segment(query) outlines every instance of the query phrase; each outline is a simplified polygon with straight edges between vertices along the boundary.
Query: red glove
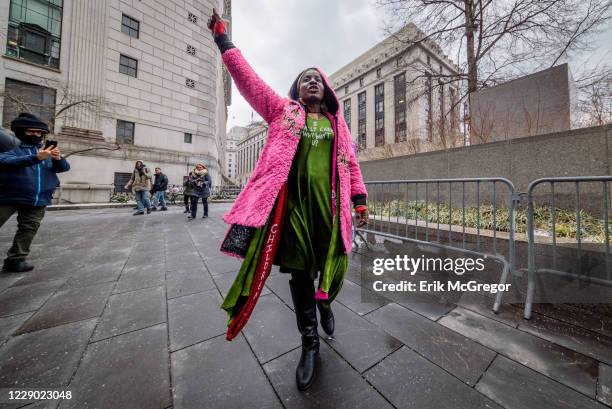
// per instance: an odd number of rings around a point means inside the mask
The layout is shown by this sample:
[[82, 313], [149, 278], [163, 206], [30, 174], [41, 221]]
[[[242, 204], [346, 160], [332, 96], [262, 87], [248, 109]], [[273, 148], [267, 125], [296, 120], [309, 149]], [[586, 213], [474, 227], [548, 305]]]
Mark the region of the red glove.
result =
[[367, 206], [363, 205], [359, 205], [355, 207], [355, 211], [357, 214], [357, 223], [358, 221], [357, 227], [362, 227], [367, 224], [368, 216], [368, 210]]
[[226, 30], [225, 24], [224, 22], [218, 14], [215, 8], [213, 8], [213, 13], [211, 17], [208, 21], [208, 27], [212, 32], [214, 36], [225, 34]]

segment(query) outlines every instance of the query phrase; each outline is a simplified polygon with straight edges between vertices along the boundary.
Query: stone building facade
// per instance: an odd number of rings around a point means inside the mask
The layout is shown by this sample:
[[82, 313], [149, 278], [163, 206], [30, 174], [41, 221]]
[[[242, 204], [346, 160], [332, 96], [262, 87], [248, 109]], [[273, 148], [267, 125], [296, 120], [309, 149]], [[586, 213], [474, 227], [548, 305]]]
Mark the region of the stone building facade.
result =
[[470, 143], [475, 144], [491, 142], [570, 130], [572, 126], [575, 101], [575, 88], [568, 64], [562, 64], [491, 87], [481, 89], [471, 95], [471, 103], [472, 129], [470, 135]]
[[238, 156], [238, 145], [240, 141], [247, 138], [248, 134], [248, 127], [233, 126], [227, 134], [225, 142], [225, 174], [229, 183], [237, 184], [238, 168], [238, 164], [237, 160]]
[[259, 155], [264, 145], [268, 130], [268, 125], [264, 122], [255, 122], [247, 125], [247, 133], [245, 138], [238, 142], [236, 151], [237, 159], [237, 170], [236, 183], [241, 186], [244, 186], [247, 182], [259, 158]]
[[359, 159], [363, 161], [386, 158], [451, 147], [457, 145], [459, 138], [459, 96], [458, 67], [445, 55], [437, 44], [429, 40], [417, 41], [425, 35], [411, 22], [394, 35], [385, 39], [331, 75], [330, 79], [341, 102], [343, 113], [359, 150]]
[[210, 169], [214, 184], [220, 183], [224, 158], [225, 127], [231, 84], [205, 22], [215, 6], [226, 20], [231, 20], [231, 0], [7, 0], [0, 3], [0, 27], [6, 40], [0, 41], [0, 79], [2, 122], [5, 126], [26, 103], [30, 111], [53, 123], [55, 136], [64, 153], [78, 152], [69, 158], [73, 170], [61, 176], [63, 198], [73, 202], [90, 201], [106, 201], [111, 190], [124, 184], [137, 159], [141, 159], [151, 168], [159, 166], [168, 176], [171, 184], [181, 184], [183, 175], [198, 162], [204, 162]]

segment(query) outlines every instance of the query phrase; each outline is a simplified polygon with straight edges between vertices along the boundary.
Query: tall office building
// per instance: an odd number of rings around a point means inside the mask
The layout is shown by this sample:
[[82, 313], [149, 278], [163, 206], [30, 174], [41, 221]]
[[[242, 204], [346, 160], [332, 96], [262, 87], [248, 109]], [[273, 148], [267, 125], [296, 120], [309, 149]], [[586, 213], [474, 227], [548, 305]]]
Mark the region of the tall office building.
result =
[[0, 3], [0, 77], [2, 124], [6, 127], [18, 112], [30, 111], [52, 124], [54, 136], [65, 153], [78, 152], [69, 158], [73, 170], [61, 175], [63, 198], [72, 201], [103, 201], [115, 187], [121, 191], [137, 160], [142, 160], [152, 169], [158, 165], [169, 176], [170, 184], [180, 184], [183, 176], [199, 161], [209, 166], [214, 185], [221, 182], [227, 108], [230, 103], [231, 84], [206, 23], [213, 7], [222, 12], [225, 19], [231, 20], [231, 0], [7, 0]]

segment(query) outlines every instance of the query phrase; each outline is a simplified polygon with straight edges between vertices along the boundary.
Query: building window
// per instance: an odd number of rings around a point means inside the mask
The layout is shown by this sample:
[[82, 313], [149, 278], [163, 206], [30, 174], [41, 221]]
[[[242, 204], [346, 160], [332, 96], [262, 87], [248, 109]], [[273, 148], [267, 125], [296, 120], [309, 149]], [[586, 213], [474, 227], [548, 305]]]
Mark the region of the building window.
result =
[[191, 45], [187, 45], [187, 49], [186, 50], [187, 54], [191, 55], [192, 56], [196, 56], [196, 48]]
[[349, 92], [349, 87], [348, 85], [344, 87], [345, 94], [346, 96]]
[[362, 87], [363, 87], [364, 83], [364, 79], [362, 78], [360, 78], [359, 81], [359, 86]]
[[116, 138], [116, 142], [122, 144], [134, 144], [134, 135], [135, 123], [121, 120], [117, 120]]
[[9, 128], [10, 122], [27, 109], [31, 113], [37, 116], [50, 127], [52, 132], [54, 123], [56, 103], [56, 90], [38, 85], [6, 78], [5, 83], [3, 113], [3, 119], [2, 123], [4, 127]]
[[395, 120], [395, 143], [407, 141], [406, 128], [406, 83], [405, 72], [394, 77], [394, 98]]
[[196, 24], [197, 24], [198, 19], [196, 15], [194, 13], [190, 12], [188, 12], [188, 20], [193, 23]]
[[376, 76], [378, 79], [381, 78], [381, 68], [378, 68], [376, 71]]
[[192, 144], [192, 134], [190, 133], [184, 133], [184, 143]]
[[59, 68], [63, 0], [11, 0], [9, 12], [6, 55], [54, 68]]
[[385, 142], [384, 139], [384, 83], [381, 83], [375, 86], [375, 146], [383, 146]]
[[138, 61], [130, 57], [124, 55], [120, 55], [119, 72], [127, 75], [133, 77], [137, 77], [137, 71]]
[[433, 141], [433, 92], [432, 75], [428, 72], [426, 75], [425, 91], [426, 93], [426, 109], [427, 119], [426, 123], [427, 127], [427, 140], [431, 142]]
[[358, 149], [361, 150], [365, 149], [367, 147], [366, 138], [366, 92], [361, 92], [363, 93], [358, 94]]
[[350, 98], [343, 101], [343, 110], [345, 121], [348, 127], [350, 133], [351, 129], [351, 100]]
[[123, 13], [122, 20], [121, 31], [131, 37], [135, 38], [139, 38], [139, 21], [136, 20], [124, 14]]
[[114, 189], [115, 193], [120, 193], [125, 191], [124, 186], [130, 181], [132, 174], [133, 173], [125, 173], [115, 172], [114, 175]]

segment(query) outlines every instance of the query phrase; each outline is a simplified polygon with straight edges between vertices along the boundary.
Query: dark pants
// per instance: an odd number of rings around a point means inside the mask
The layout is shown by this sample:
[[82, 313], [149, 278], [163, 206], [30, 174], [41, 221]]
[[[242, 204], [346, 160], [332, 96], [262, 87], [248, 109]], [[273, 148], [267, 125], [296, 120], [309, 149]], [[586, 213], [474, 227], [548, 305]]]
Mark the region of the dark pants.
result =
[[204, 212], [204, 216], [208, 216], [208, 198], [200, 198], [196, 196], [191, 196], [191, 215], [194, 219], [195, 218], [197, 213], [197, 206], [200, 199], [202, 200], [203, 204]]
[[7, 254], [7, 259], [18, 260], [24, 260], [29, 254], [30, 250], [30, 246], [37, 232], [45, 213], [46, 206], [34, 206], [17, 204], [13, 205], [9, 204], [0, 204], [0, 226], [1, 228], [13, 214], [17, 212], [17, 218], [18, 226], [17, 231], [14, 237], [13, 244]]
[[190, 197], [192, 197], [188, 195], [184, 195], [184, 205], [186, 209], [186, 210], [190, 210]]

